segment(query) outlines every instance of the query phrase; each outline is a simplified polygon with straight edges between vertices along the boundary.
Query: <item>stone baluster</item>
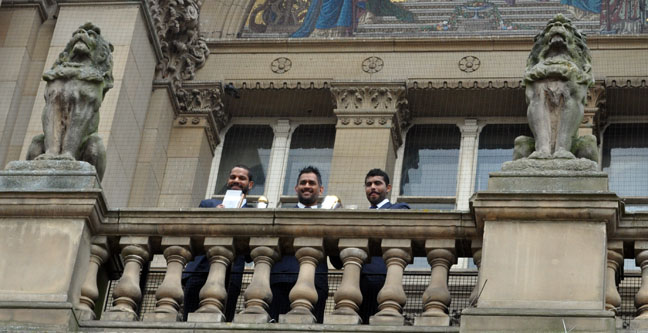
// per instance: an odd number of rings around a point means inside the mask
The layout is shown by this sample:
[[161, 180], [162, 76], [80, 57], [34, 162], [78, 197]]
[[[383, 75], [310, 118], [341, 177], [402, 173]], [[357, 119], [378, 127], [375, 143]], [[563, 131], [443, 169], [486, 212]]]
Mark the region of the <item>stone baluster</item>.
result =
[[315, 273], [318, 263], [324, 258], [323, 245], [323, 238], [298, 237], [294, 239], [293, 246], [296, 251], [295, 256], [299, 262], [299, 271], [296, 283], [289, 293], [289, 299], [291, 303], [291, 309], [287, 314], [279, 316], [279, 323], [310, 324], [315, 323], [315, 317], [313, 314], [314, 307], [318, 300], [318, 295], [315, 286]]
[[[233, 242], [233, 238], [229, 237], [206, 237], [204, 244], [206, 255], [210, 263], [209, 273], [205, 284], [201, 289], [199, 295], [200, 300], [199, 309], [195, 312], [188, 315], [187, 321], [192, 322], [221, 322], [225, 321], [224, 309], [227, 301], [227, 290], [225, 284], [227, 269], [235, 257]], [[236, 297], [239, 295], [230, 295]]]
[[416, 318], [414, 324], [417, 326], [450, 326], [450, 319], [448, 315], [448, 309], [451, 302], [451, 295], [448, 288], [448, 273], [450, 268], [457, 260], [455, 253], [455, 239], [446, 239], [444, 240], [427, 240], [425, 246], [428, 261], [431, 267], [430, 282], [423, 295], [424, 312], [421, 316]]
[[[482, 251], [482, 240], [472, 240], [471, 248], [473, 255], [473, 261], [479, 270], [481, 265]], [[469, 306], [476, 306], [477, 304], [480, 292], [483, 285], [479, 278], [479, 273], [477, 281], [469, 297]]]
[[272, 266], [280, 259], [279, 246], [279, 239], [270, 237], [252, 237], [250, 240], [251, 256], [254, 260], [255, 266], [251, 283], [247, 288], [244, 294], [245, 304], [245, 309], [234, 317], [234, 322], [241, 323], [266, 323], [271, 319], [267, 311], [272, 300], [272, 292], [270, 286], [270, 274]]
[[113, 308], [102, 316], [102, 320], [117, 321], [134, 321], [138, 320], [137, 312], [137, 307], [142, 298], [142, 293], [140, 287], [140, 273], [144, 264], [150, 260], [150, 246], [148, 237], [123, 236], [120, 240], [119, 244], [122, 250], [121, 255], [124, 261], [124, 271], [113, 292]]
[[184, 298], [184, 292], [182, 288], [181, 280], [183, 269], [187, 262], [192, 259], [191, 248], [191, 241], [189, 237], [163, 237], [161, 244], [162, 251], [167, 263], [167, 269], [163, 281], [158, 288], [156, 292], [156, 307], [154, 312], [145, 314], [143, 320], [146, 321], [158, 321], [171, 322], [181, 320], [182, 316], [179, 310]]
[[623, 269], [623, 245], [622, 241], [608, 241], [607, 260], [606, 287], [605, 306], [606, 310], [612, 311], [616, 314], [621, 305], [621, 298], [616, 286], [616, 277], [619, 269]]
[[81, 288], [81, 295], [79, 301], [79, 303], [76, 308], [79, 320], [92, 320], [96, 319], [95, 311], [95, 303], [99, 296], [99, 292], [97, 284], [97, 274], [99, 269], [108, 258], [108, 248], [107, 237], [103, 236], [98, 236], [93, 238], [90, 251], [90, 257], [88, 269], [84, 282]]
[[[641, 286], [636, 295], [635, 296], [635, 304], [638, 314], [631, 324], [631, 329], [633, 324], [637, 322], [643, 324], [639, 328], [648, 328], [648, 303], [648, 241], [636, 241], [634, 246], [636, 265], [641, 268], [642, 275], [641, 280]], [[645, 323], [641, 322], [645, 320]]]
[[402, 284], [403, 274], [405, 266], [412, 261], [411, 248], [411, 240], [405, 239], [383, 239], [381, 246], [383, 251], [383, 255], [387, 268], [387, 273], [385, 283], [378, 295], [377, 300], [379, 304], [378, 308], [379, 312], [370, 318], [370, 324], [375, 325], [404, 325], [404, 317], [402, 314], [402, 310], [406, 302], [406, 296]]
[[340, 250], [340, 257], [343, 262], [343, 276], [340, 285], [334, 295], [335, 305], [335, 309], [332, 314], [325, 316], [324, 321], [325, 324], [344, 324], [355, 325], [363, 323], [358, 313], [363, 297], [360, 288], [360, 277], [362, 266], [368, 259], [368, 239], [340, 239], [338, 246]]

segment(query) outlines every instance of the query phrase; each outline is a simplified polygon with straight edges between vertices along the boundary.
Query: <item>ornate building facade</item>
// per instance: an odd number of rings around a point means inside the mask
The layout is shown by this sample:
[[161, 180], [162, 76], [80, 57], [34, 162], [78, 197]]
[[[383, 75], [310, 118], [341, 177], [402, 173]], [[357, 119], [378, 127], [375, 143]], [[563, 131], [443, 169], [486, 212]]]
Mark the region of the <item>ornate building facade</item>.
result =
[[[479, 264], [484, 228], [479, 219], [496, 209], [474, 193], [488, 189], [489, 172], [498, 171], [502, 163], [511, 159], [515, 137], [529, 133], [522, 77], [534, 37], [554, 14], [563, 13], [587, 34], [596, 84], [589, 90], [581, 133], [597, 136], [601, 170], [609, 174], [609, 189], [621, 198], [598, 198], [609, 211], [601, 212], [584, 197], [573, 198], [571, 219], [603, 222], [609, 227], [599, 250], [606, 253], [602, 263], [599, 299], [601, 308], [587, 306], [570, 315], [576, 326], [594, 317], [606, 322], [582, 330], [614, 331], [610, 323], [621, 304], [611, 297], [622, 275], [623, 257], [645, 269], [648, 216], [640, 212], [648, 208], [648, 179], [645, 172], [648, 159], [648, 25], [645, 0], [546, 1], [294, 0], [118, 0], [114, 1], [2, 0], [0, 4], [0, 164], [25, 159], [32, 138], [40, 133], [45, 83], [40, 76], [52, 65], [77, 27], [91, 21], [114, 46], [114, 87], [104, 98], [98, 132], [107, 148], [107, 166], [100, 190], [66, 195], [44, 187], [43, 193], [4, 191], [0, 196], [0, 220], [7, 235], [20, 232], [20, 219], [57, 217], [81, 221], [77, 243], [71, 246], [59, 275], [52, 275], [61, 285], [35, 277], [27, 285], [53, 285], [18, 291], [23, 285], [10, 278], [0, 281], [0, 320], [14, 328], [26, 323], [32, 329], [128, 330], [133, 329], [227, 329], [217, 324], [125, 324], [122, 317], [99, 321], [98, 287], [89, 282], [98, 272], [123, 270], [136, 292], [123, 296], [125, 307], [137, 310], [139, 271], [157, 253], [183, 264], [193, 256], [213, 250], [226, 265], [232, 258], [228, 253], [264, 249], [255, 267], [262, 267], [280, 254], [308, 247], [329, 255], [351, 248], [385, 256], [395, 277], [416, 257], [427, 257], [432, 276], [428, 288], [447, 289], [448, 268], [460, 258]], [[266, 196], [270, 208], [292, 207], [297, 202], [292, 188], [300, 168], [312, 164], [322, 170], [327, 194], [337, 195], [346, 207], [367, 208], [363, 185], [368, 169], [384, 168], [392, 177], [391, 201], [408, 202], [416, 212], [375, 215], [364, 211], [327, 212], [317, 215], [284, 209], [226, 212], [195, 210], [201, 199], [223, 196], [228, 170], [238, 163], [250, 166], [257, 183], [249, 199]], [[421, 312], [439, 320], [420, 320], [414, 325], [441, 326], [453, 332], [443, 296], [424, 296]], [[322, 329], [308, 326], [276, 326], [256, 323], [237, 327], [242, 330]], [[164, 300], [177, 291], [174, 283], [166, 281], [157, 306], [165, 314]], [[23, 258], [51, 252], [49, 245], [34, 246]], [[21, 313], [17, 309], [42, 314], [43, 321], [21, 318]], [[12, 270], [21, 262], [3, 257], [0, 268]], [[24, 275], [46, 274], [52, 265], [23, 271]], [[648, 303], [641, 295], [636, 304], [641, 314]], [[461, 330], [479, 331], [474, 320]], [[533, 199], [555, 208], [547, 197]], [[48, 239], [41, 231], [27, 238]], [[334, 330], [355, 331], [350, 324]], [[363, 261], [356, 253], [347, 262]], [[169, 307], [178, 311], [177, 296]], [[388, 301], [399, 303], [399, 292]], [[169, 322], [161, 316], [148, 321]], [[611, 314], [586, 312], [607, 309]], [[548, 328], [556, 323], [537, 321]], [[400, 324], [400, 330], [418, 329]]]

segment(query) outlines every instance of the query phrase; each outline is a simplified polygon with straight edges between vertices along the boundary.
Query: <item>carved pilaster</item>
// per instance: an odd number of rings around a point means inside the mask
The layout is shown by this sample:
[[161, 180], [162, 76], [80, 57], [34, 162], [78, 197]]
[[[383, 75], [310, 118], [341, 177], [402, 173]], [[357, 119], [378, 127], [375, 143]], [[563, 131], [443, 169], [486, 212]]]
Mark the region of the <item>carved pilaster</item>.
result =
[[181, 88], [177, 89], [175, 94], [178, 107], [178, 118], [199, 117], [204, 117], [206, 120], [206, 133], [212, 152], [220, 142], [219, 131], [229, 123], [231, 116], [225, 109], [222, 99], [222, 90], [220, 84], [210, 85], [185, 85]]
[[411, 118], [410, 112], [407, 107], [406, 88], [403, 84], [397, 83], [333, 83], [331, 90], [336, 114], [338, 118], [337, 128], [387, 128], [391, 130], [394, 147], [397, 148], [403, 143], [401, 130], [409, 125]]
[[584, 111], [584, 116], [580, 126], [579, 127], [579, 135], [593, 134], [597, 137], [599, 132], [606, 120], [605, 107], [606, 100], [605, 87], [602, 83], [596, 83], [593, 87], [589, 88]]

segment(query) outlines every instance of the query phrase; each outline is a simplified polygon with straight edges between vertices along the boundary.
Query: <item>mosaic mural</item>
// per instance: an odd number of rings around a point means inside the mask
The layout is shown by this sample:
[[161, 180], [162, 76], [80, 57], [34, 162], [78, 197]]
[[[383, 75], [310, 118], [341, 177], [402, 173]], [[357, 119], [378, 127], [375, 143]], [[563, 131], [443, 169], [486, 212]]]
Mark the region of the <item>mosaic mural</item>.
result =
[[577, 28], [588, 34], [631, 34], [648, 33], [648, 0], [473, 0], [451, 1], [413, 0], [251, 0], [247, 22], [240, 36], [247, 37], [303, 38], [395, 36], [510, 34], [530, 35], [537, 33], [556, 13], [562, 13], [573, 21]]

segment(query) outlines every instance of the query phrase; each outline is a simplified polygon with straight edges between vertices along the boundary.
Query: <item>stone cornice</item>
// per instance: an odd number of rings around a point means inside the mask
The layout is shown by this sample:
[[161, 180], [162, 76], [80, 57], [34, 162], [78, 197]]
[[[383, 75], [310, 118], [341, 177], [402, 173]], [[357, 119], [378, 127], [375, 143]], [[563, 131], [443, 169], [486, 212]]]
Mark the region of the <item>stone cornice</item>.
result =
[[[230, 39], [216, 39], [206, 40], [212, 53], [218, 54], [255, 52], [256, 53], [289, 53], [322, 52], [326, 53], [337, 52], [351, 52], [366, 53], [368, 49], [375, 53], [384, 52], [417, 52], [424, 51], [429, 52], [474, 51], [529, 51], [533, 45], [533, 35], [527, 36], [492, 36], [486, 38], [482, 36], [468, 37], [394, 37], [319, 39], [314, 38], [302, 39], [298, 38], [292, 39], [283, 38], [253, 39], [246, 38]], [[590, 50], [616, 49], [648, 49], [648, 34], [642, 35], [595, 35], [587, 37], [587, 43]]]

